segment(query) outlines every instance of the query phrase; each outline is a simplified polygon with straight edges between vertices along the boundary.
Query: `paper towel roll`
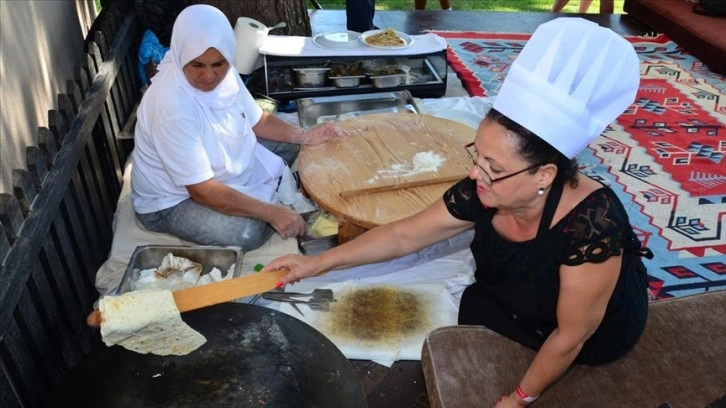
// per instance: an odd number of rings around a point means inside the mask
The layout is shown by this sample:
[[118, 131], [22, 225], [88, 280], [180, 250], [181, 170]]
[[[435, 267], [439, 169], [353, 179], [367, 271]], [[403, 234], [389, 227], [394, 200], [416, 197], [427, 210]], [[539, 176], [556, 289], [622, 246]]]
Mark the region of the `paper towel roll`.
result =
[[267, 27], [260, 22], [250, 18], [244, 17], [239, 17], [234, 28], [236, 39], [236, 54], [234, 64], [237, 69], [241, 74], [246, 75], [250, 74], [255, 70], [259, 55], [258, 51], [269, 31]]

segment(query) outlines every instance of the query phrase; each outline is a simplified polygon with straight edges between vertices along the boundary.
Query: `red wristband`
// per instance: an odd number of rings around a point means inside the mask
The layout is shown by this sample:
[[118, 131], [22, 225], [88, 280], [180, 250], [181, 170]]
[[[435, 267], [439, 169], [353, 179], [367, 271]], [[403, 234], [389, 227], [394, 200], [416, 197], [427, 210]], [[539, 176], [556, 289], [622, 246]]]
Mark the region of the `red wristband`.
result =
[[532, 402], [536, 401], [539, 396], [540, 395], [532, 396], [528, 396], [522, 389], [520, 385], [518, 385], [515, 390], [515, 393], [524, 401], [528, 403], [532, 403]]

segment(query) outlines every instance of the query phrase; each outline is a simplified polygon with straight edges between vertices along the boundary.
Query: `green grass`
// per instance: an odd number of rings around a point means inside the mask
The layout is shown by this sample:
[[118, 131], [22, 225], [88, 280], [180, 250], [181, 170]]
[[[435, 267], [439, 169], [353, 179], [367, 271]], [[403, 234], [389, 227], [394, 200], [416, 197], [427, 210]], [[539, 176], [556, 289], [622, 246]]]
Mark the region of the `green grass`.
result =
[[[453, 10], [486, 11], [505, 11], [514, 12], [518, 11], [537, 12], [550, 12], [554, 0], [451, 0]], [[414, 10], [413, 0], [376, 0], [376, 10]], [[345, 9], [345, 0], [317, 0], [324, 9]], [[562, 12], [576, 13], [578, 10], [579, 0], [571, 0]], [[438, 0], [427, 0], [427, 10], [439, 10], [440, 8]], [[624, 0], [615, 0], [615, 13], [619, 14], [623, 14], [623, 4]], [[599, 0], [594, 0], [589, 10], [589, 13], [597, 13], [599, 9]]]

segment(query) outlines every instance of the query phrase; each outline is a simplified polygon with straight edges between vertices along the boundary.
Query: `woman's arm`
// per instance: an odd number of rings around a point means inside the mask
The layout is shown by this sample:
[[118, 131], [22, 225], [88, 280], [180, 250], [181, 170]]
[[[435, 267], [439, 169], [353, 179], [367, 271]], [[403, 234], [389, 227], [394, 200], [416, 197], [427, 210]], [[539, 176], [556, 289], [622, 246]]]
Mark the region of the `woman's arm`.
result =
[[337, 137], [345, 135], [346, 132], [336, 126], [333, 122], [329, 122], [307, 129], [303, 129], [293, 125], [267, 112], [263, 112], [262, 117], [253, 128], [254, 133], [259, 137], [275, 141], [311, 145], [316, 145]]
[[[587, 263], [572, 267], [564, 266], [560, 267], [560, 292], [557, 305], [557, 319], [558, 327], [552, 332], [536, 355], [519, 384], [522, 390], [529, 396], [538, 395], [563, 374], [576, 358], [586, 340], [590, 338], [602, 321], [605, 311], [618, 279], [622, 260], [621, 256], [614, 256], [602, 263]], [[503, 407], [525, 405], [514, 391], [498, 406]]]
[[302, 144], [302, 135], [303, 129], [293, 125], [283, 120], [278, 117], [267, 112], [263, 112], [262, 116], [253, 128], [254, 133], [259, 137], [280, 142], [297, 143]]
[[194, 201], [222, 213], [229, 215], [259, 219], [271, 224], [283, 239], [303, 234], [305, 230], [305, 223], [301, 216], [288, 207], [266, 203], [251, 197], [212, 179], [199, 183], [186, 186], [187, 190]]
[[394, 259], [414, 252], [434, 243], [451, 237], [472, 227], [473, 223], [454, 218], [449, 212], [441, 198], [433, 204], [417, 214], [392, 223], [377, 227], [364, 233], [355, 239], [316, 256], [288, 255], [275, 259], [264, 268], [265, 271], [283, 269], [289, 269], [290, 273], [282, 279], [282, 283], [296, 282], [301, 279], [317, 275], [326, 271]]

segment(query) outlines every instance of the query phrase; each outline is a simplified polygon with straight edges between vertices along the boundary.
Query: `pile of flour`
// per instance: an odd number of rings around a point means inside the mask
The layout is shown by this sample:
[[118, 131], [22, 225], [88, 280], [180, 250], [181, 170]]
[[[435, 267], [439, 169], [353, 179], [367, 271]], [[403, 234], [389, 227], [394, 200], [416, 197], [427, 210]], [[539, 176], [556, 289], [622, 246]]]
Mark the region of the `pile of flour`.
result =
[[425, 152], [419, 152], [415, 154], [410, 163], [395, 164], [386, 169], [381, 169], [377, 171], [377, 175], [367, 181], [373, 183], [381, 179], [400, 177], [409, 177], [428, 172], [437, 172], [439, 167], [444, 163], [445, 159], [444, 157], [432, 151]]

